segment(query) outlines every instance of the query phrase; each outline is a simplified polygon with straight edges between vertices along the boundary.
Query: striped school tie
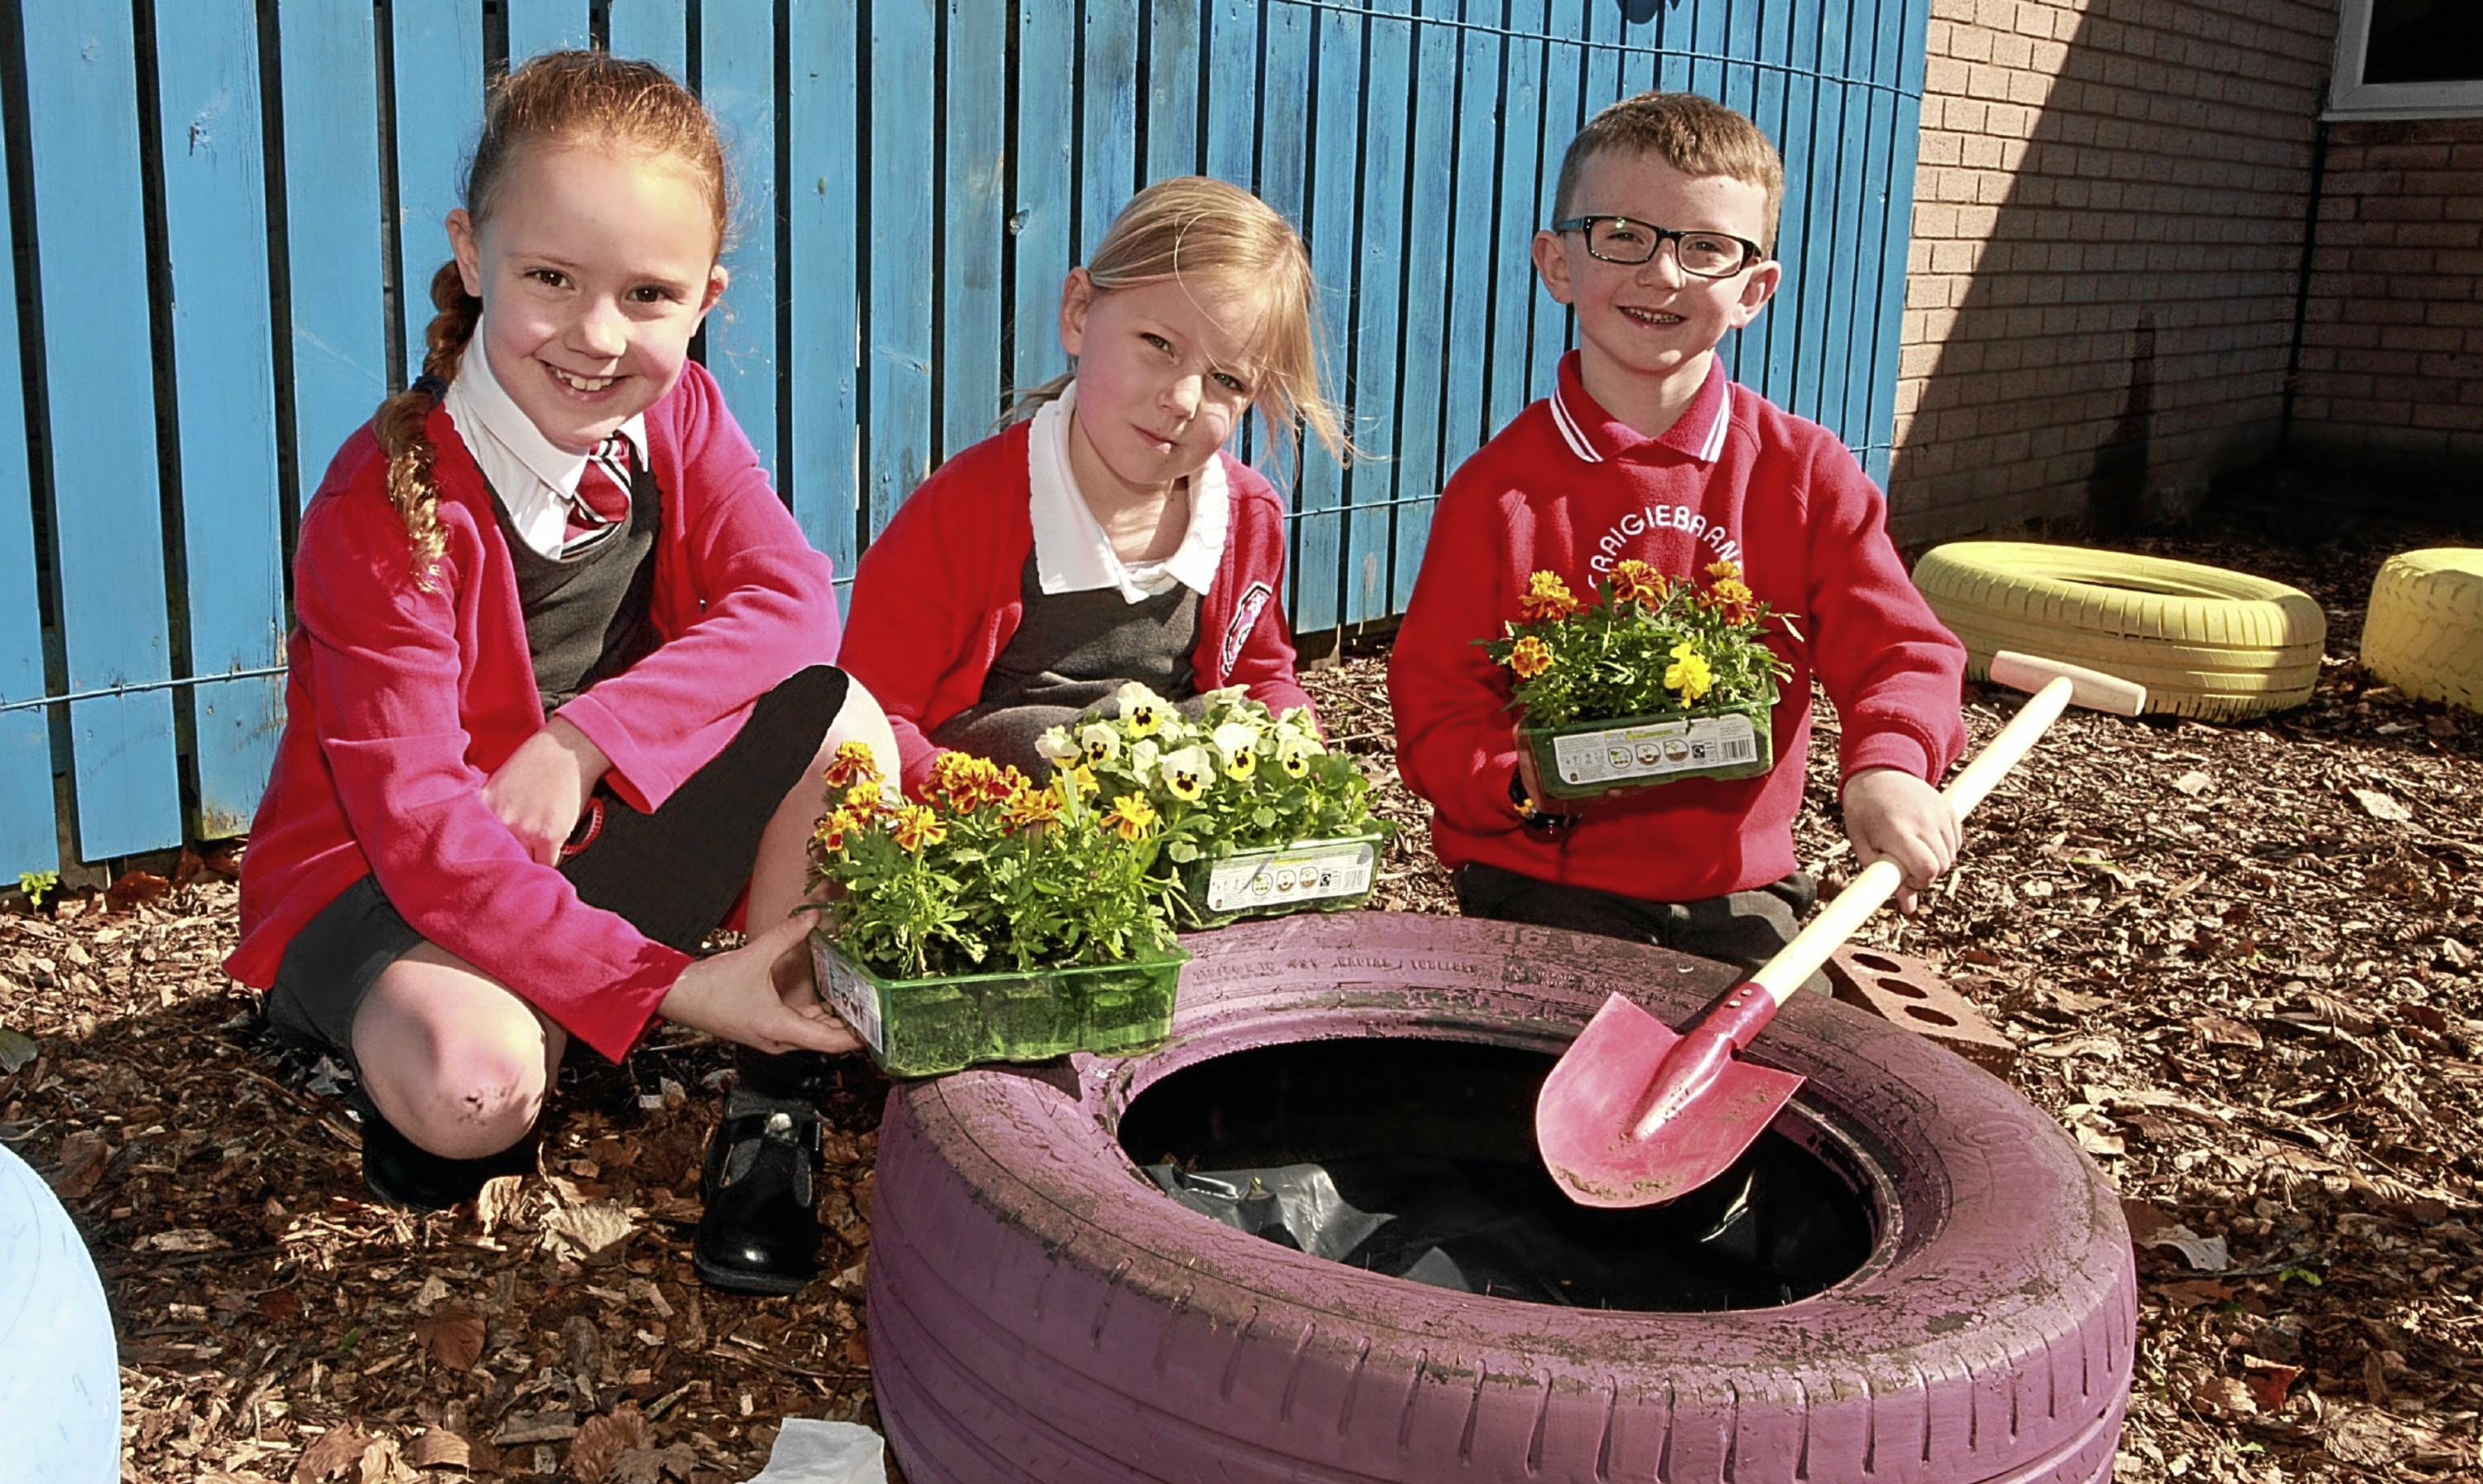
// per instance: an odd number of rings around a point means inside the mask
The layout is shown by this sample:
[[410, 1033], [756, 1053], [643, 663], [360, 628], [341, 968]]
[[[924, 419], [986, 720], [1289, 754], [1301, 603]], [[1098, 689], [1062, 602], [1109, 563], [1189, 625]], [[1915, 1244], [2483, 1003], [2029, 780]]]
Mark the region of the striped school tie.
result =
[[630, 512], [633, 450], [627, 438], [617, 434], [601, 442], [589, 457], [570, 505], [563, 552], [578, 547], [615, 524], [626, 523]]

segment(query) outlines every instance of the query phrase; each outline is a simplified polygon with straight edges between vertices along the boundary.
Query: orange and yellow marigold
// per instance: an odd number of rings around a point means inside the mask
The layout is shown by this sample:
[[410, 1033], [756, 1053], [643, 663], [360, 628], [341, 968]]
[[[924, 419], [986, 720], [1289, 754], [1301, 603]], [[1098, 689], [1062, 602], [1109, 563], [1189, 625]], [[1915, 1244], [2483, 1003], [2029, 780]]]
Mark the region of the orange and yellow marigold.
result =
[[1613, 598], [1617, 601], [1637, 601], [1650, 608], [1664, 602], [1669, 587], [1667, 579], [1647, 563], [1635, 559], [1623, 559], [1615, 565], [1612, 575]]
[[858, 782], [877, 783], [881, 779], [874, 755], [867, 743], [850, 739], [839, 746], [823, 775], [823, 780], [829, 789], [841, 791], [848, 789]]
[[1532, 679], [1549, 670], [1555, 660], [1551, 649], [1538, 638], [1529, 635], [1515, 640], [1508, 659], [1510, 668], [1521, 679]]
[[1126, 840], [1134, 841], [1141, 837], [1157, 820], [1157, 811], [1141, 795], [1126, 794], [1116, 797], [1111, 809], [1103, 816], [1101, 822], [1116, 831]]
[[930, 808], [921, 805], [907, 805], [897, 811], [893, 832], [899, 845], [907, 851], [918, 853], [928, 845], [939, 843], [947, 837], [946, 827]]
[[1579, 611], [1580, 605], [1559, 573], [1539, 570], [1532, 574], [1526, 594], [1521, 596], [1519, 605], [1522, 622], [1533, 623], [1566, 617]]

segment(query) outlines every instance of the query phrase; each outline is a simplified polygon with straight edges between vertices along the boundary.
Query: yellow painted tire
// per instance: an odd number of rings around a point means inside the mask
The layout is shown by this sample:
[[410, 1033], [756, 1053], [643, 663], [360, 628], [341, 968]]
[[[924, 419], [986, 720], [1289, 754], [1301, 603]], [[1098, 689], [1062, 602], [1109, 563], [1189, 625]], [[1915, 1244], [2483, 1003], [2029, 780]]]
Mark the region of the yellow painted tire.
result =
[[2360, 647], [2363, 662], [2374, 675], [2409, 695], [2483, 713], [2483, 549], [2444, 547], [2403, 552], [2387, 560], [2375, 580]]
[[2087, 666], [2146, 686], [2148, 711], [2208, 720], [2244, 720], [2303, 703], [2311, 696], [2324, 649], [2326, 622], [2318, 603], [2298, 589], [2249, 574], [2165, 558], [2033, 543], [1965, 542], [1937, 546], [1918, 562], [1912, 578], [1936, 614], [1968, 648], [1970, 677], [1984, 679], [1993, 651], [2009, 649]]

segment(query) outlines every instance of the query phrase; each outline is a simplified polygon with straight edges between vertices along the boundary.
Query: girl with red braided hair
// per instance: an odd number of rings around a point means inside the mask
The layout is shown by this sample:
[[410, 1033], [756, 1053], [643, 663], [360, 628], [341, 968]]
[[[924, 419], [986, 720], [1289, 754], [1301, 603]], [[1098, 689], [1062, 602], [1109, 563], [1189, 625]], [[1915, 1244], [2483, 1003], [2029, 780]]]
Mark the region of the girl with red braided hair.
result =
[[[267, 990], [271, 1020], [337, 1050], [357, 1070], [366, 1181], [384, 1200], [434, 1208], [470, 1198], [491, 1174], [533, 1168], [532, 1130], [571, 1038], [618, 1060], [658, 1014], [743, 1047], [742, 1086], [718, 1136], [696, 1257], [710, 1282], [787, 1292], [814, 1272], [816, 1226], [806, 1198], [818, 1124], [786, 1064], [856, 1045], [815, 995], [806, 949], [807, 848], [824, 771], [841, 746], [869, 750], [893, 777], [894, 745], [879, 706], [834, 666], [840, 637], [829, 565], [802, 537], [688, 341], [726, 289], [727, 172], [712, 119], [655, 66], [572, 51], [537, 58], [495, 86], [449, 236], [454, 257], [435, 275], [423, 374], [339, 450], [301, 522], [284, 735], [245, 863], [235, 977]], [[701, 960], [693, 952], [740, 905], [751, 931], [745, 946]]]

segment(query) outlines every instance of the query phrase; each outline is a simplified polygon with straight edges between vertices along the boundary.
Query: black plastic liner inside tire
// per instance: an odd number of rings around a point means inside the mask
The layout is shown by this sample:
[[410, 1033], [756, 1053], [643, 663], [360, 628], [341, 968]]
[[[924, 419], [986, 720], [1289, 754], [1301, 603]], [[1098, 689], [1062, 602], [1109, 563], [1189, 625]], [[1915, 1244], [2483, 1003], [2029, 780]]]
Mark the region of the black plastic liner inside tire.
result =
[[1729, 969], [1617, 941], [1466, 919], [1357, 914], [1282, 919], [1194, 937], [1172, 1041], [1150, 1054], [963, 1073], [893, 1092], [874, 1183], [868, 1312], [881, 1421], [912, 1484], [1049, 1481], [1599, 1479], [2029, 1484], [2108, 1478], [2127, 1395], [2134, 1338], [2134, 1268], [2117, 1200], [2096, 1170], [2045, 1114], [1953, 1055], [1822, 996], [1796, 996], [1753, 1052], [1812, 1079], [1778, 1128], [1846, 1160], [1884, 1200], [1874, 1255], [1853, 1278], [1793, 1305], [1710, 1314], [1575, 1312], [1432, 1289], [1306, 1257], [1183, 1210], [1144, 1180], [1112, 1137], [1120, 1112], [1142, 1088], [1178, 1068], [1251, 1047], [1350, 1036], [1423, 1036], [1558, 1050], [1613, 991], [1675, 1021], [1724, 986]]

